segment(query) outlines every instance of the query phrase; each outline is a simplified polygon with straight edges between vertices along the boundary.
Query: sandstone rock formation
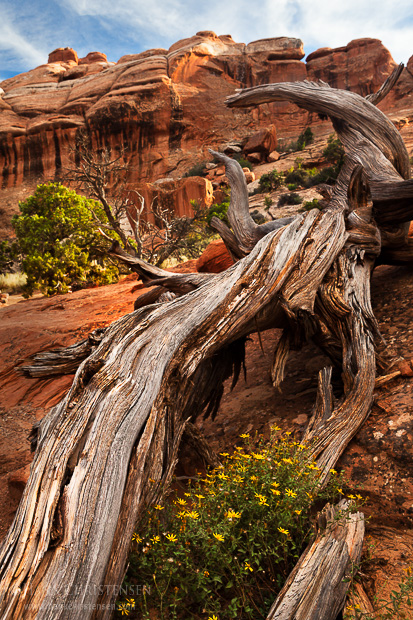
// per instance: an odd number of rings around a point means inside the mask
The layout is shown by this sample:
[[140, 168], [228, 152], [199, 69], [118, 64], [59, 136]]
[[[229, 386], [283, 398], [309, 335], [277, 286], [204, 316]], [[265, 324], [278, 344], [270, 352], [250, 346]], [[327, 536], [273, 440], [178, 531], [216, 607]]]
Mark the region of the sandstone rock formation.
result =
[[80, 60], [72, 48], [59, 48], [50, 54], [48, 63], [0, 83], [4, 93], [0, 100], [0, 168], [2, 172], [2, 187], [18, 186], [24, 179], [53, 178], [61, 173], [67, 162], [68, 145], [72, 144], [77, 131], [87, 125], [92, 132], [94, 148], [106, 147], [117, 153], [120, 143], [127, 147], [131, 184], [137, 180], [149, 182], [163, 176], [181, 176], [190, 165], [207, 157], [202, 144], [219, 147], [229, 140], [247, 138], [263, 127], [267, 128], [274, 123], [279, 134], [297, 135], [309, 117], [291, 104], [280, 103], [262, 106], [251, 115], [244, 111], [228, 110], [224, 105], [224, 98], [237, 88], [271, 82], [322, 78], [335, 86], [347, 87], [363, 93], [372, 91], [384, 80], [395, 66], [390, 54], [377, 40], [363, 39], [336, 50], [320, 50], [310, 55], [307, 65], [301, 60], [304, 56], [303, 43], [298, 39], [283, 37], [259, 40], [248, 44], [234, 42], [230, 35], [219, 36], [209, 31], [202, 31], [193, 37], [176, 42], [169, 50], [155, 49], [122, 57], [117, 63], [108, 62], [104, 53], [92, 52]]
[[198, 272], [219, 273], [223, 271], [232, 265], [233, 265], [233, 261], [225, 245], [222, 240], [217, 240], [210, 243], [196, 262], [196, 267]]

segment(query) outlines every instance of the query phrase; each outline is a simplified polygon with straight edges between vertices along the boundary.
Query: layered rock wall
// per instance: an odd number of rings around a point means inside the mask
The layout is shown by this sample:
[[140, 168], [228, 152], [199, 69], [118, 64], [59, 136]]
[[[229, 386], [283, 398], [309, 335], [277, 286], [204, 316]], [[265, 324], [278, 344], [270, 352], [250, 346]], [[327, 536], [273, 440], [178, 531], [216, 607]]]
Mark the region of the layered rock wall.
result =
[[[392, 71], [395, 64], [390, 54], [377, 39], [360, 39], [338, 49], [323, 48], [310, 55], [305, 64], [303, 45], [299, 39], [283, 37], [259, 40], [248, 44], [234, 42], [230, 35], [219, 36], [204, 30], [193, 37], [179, 41], [168, 49], [152, 49], [139, 54], [123, 56], [117, 63], [109, 62], [103, 53], [93, 52], [80, 59], [72, 48], [60, 48], [51, 53], [47, 64], [2, 82], [0, 94], [0, 167], [2, 188], [18, 187], [24, 182], [33, 182], [63, 178], [77, 131], [87, 128], [91, 131], [93, 149], [109, 149], [115, 155], [126, 147], [129, 187], [151, 182], [162, 177], [179, 177], [195, 163], [209, 158], [207, 147], [220, 148], [231, 140], [245, 141], [260, 129], [275, 125], [278, 137], [296, 137], [307, 124], [318, 125], [321, 120], [289, 103], [264, 104], [253, 110], [228, 110], [224, 104], [225, 97], [237, 89], [270, 82], [323, 79], [335, 87], [351, 89], [363, 95], [375, 91]], [[395, 110], [404, 105], [413, 106], [410, 100], [413, 88], [412, 57], [395, 91], [384, 105]]]

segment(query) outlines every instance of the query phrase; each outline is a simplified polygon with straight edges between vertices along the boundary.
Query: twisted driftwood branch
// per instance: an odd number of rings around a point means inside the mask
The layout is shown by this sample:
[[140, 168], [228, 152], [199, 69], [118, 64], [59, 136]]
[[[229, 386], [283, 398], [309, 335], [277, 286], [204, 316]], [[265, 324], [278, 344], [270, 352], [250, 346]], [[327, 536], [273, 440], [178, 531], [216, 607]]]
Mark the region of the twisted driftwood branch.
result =
[[[396, 129], [372, 104], [357, 95], [316, 84], [298, 83], [251, 88], [231, 98], [231, 105], [247, 105], [286, 98], [307, 109], [330, 114], [349, 156], [325, 210], [301, 215], [279, 230], [250, 226], [240, 177], [242, 169], [231, 163], [232, 182], [239, 186], [243, 226], [237, 228], [235, 199], [231, 207], [232, 227], [226, 241], [242, 259], [222, 274], [200, 279], [197, 274], [171, 274], [134, 261], [132, 266], [153, 286], [157, 300], [170, 286], [179, 297], [165, 303], [146, 306], [110, 325], [98, 347], [80, 365], [69, 393], [41, 422], [30, 477], [13, 523], [0, 552], [0, 612], [2, 618], [70, 619], [108, 618], [111, 611], [94, 608], [112, 602], [114, 591], [101, 586], [121, 583], [132, 531], [144, 508], [161, 495], [172, 475], [186, 422], [205, 411], [215, 415], [224, 381], [231, 373], [239, 374], [245, 337], [253, 331], [282, 326], [286, 334], [282, 359], [274, 364], [279, 377], [291, 342], [298, 343], [310, 337], [343, 365], [343, 396], [336, 403], [332, 395], [329, 370], [321, 372], [317, 403], [305, 438], [313, 440], [313, 454], [323, 468], [322, 483], [352, 436], [368, 415], [374, 387], [376, 325], [370, 305], [369, 282], [372, 266], [386, 238], [386, 251], [402, 251], [406, 244], [404, 224], [397, 221], [396, 232], [377, 225], [373, 190], [375, 182], [399, 182], [409, 178], [410, 169], [406, 150]], [[324, 620], [330, 620], [344, 597], [323, 589], [323, 594], [308, 608], [324, 610]], [[286, 590], [277, 598], [282, 620], [295, 617], [287, 605]], [[295, 593], [300, 574], [297, 568], [292, 586]]]

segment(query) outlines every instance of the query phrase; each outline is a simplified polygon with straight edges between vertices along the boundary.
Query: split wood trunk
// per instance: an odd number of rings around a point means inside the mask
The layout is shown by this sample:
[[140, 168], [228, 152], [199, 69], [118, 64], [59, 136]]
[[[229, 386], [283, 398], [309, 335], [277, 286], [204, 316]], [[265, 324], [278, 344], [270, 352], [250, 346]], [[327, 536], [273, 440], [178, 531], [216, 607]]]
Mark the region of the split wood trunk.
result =
[[[38, 356], [32, 370], [27, 364], [22, 371], [38, 377], [49, 368], [78, 368], [73, 384], [65, 398], [42, 420], [30, 476], [14, 521], [0, 551], [0, 615], [1, 619], [103, 619], [111, 616], [110, 606], [122, 580], [132, 533], [144, 509], [161, 496], [173, 474], [180, 442], [187, 423], [203, 412], [216, 413], [224, 380], [239, 373], [246, 335], [278, 326], [285, 330], [275, 353], [272, 372], [275, 383], [282, 378], [290, 344], [312, 339], [343, 372], [343, 396], [336, 400], [332, 394], [329, 368], [320, 373], [317, 401], [305, 435], [322, 470], [321, 483], [325, 483], [333, 466], [370, 411], [376, 374], [375, 342], [378, 331], [370, 303], [370, 276], [375, 260], [410, 261], [412, 255], [406, 224], [412, 215], [409, 157], [399, 134], [387, 118], [370, 102], [350, 92], [333, 89], [324, 84], [294, 82], [246, 89], [228, 100], [230, 106], [252, 105], [285, 98], [307, 109], [329, 115], [346, 149], [347, 159], [326, 208], [258, 227], [249, 216], [247, 192], [243, 173], [237, 162], [217, 153], [226, 166], [232, 189], [229, 219], [232, 230], [216, 219], [216, 226], [237, 263], [222, 274], [173, 274], [149, 266], [114, 246], [112, 252], [138, 272], [154, 291], [143, 307], [115, 322], [102, 333], [66, 353]], [[297, 618], [293, 592], [303, 609], [323, 609], [323, 620], [330, 620], [343, 601], [344, 592], [322, 587], [314, 590], [316, 605], [300, 598], [294, 579], [314, 573], [316, 563], [324, 564], [331, 535], [341, 546], [337, 558], [336, 583], [348, 567], [341, 542], [359, 549], [362, 533], [347, 532], [343, 540], [331, 530], [316, 540], [318, 547], [302, 557], [295, 575], [276, 601], [273, 619]]]

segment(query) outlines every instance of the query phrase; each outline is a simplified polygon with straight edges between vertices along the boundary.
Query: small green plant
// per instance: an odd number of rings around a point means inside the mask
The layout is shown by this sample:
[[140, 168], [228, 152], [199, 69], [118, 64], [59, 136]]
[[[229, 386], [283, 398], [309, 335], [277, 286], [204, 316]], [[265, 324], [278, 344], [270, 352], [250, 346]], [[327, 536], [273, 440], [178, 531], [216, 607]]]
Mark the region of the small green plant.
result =
[[264, 223], [266, 220], [265, 216], [256, 209], [253, 212], [252, 210], [251, 216], [255, 223], [259, 225]]
[[297, 142], [297, 150], [302, 150], [308, 145], [314, 142], [314, 135], [311, 129], [311, 127], [307, 127], [299, 136]]
[[187, 171], [184, 175], [184, 177], [199, 176], [203, 177], [204, 175], [205, 177], [205, 172], [206, 163], [208, 163], [204, 161], [196, 164]]
[[297, 186], [305, 187], [308, 177], [307, 171], [301, 167], [295, 168], [293, 167], [288, 170], [285, 179], [286, 184], [293, 184]]
[[282, 186], [283, 182], [284, 182], [284, 178], [282, 173], [275, 170], [270, 171], [272, 172], [266, 173], [260, 176], [259, 183], [259, 188], [261, 192], [268, 192], [272, 190], [275, 190]]
[[222, 466], [198, 478], [186, 488], [184, 493], [172, 495], [170, 501], [151, 507], [140, 530], [134, 533], [128, 571], [122, 589], [127, 592], [136, 591], [136, 584], [144, 585], [146, 593], [137, 599], [118, 600], [118, 615], [129, 613], [131, 618], [185, 619], [190, 618], [250, 619], [264, 617], [312, 533], [311, 521], [317, 507], [342, 495], [342, 476], [333, 470], [328, 486], [323, 491], [318, 484], [320, 469], [308, 456], [308, 447], [290, 439], [290, 432], [279, 438], [279, 428], [273, 426], [270, 441], [252, 440], [248, 434], [242, 434], [243, 446], [236, 446], [233, 454], [221, 453]]
[[286, 144], [282, 148], [283, 152], [291, 153], [293, 152], [300, 151], [304, 150], [305, 147], [310, 144], [314, 141], [314, 135], [311, 129], [311, 127], [307, 127], [306, 129], [302, 131], [296, 141], [292, 141]]
[[235, 153], [233, 156], [234, 159], [239, 163], [242, 168], [248, 168], [251, 172], [253, 169], [253, 167], [251, 163], [242, 156], [242, 154]]
[[293, 191], [297, 189], [297, 184], [295, 183], [289, 183], [288, 182], [287, 187], [289, 191]]
[[309, 211], [315, 208], [320, 209], [321, 209], [321, 207], [318, 199], [316, 198], [312, 199], [314, 200], [309, 201], [305, 201], [302, 206], [302, 210], [305, 211]]
[[[361, 611], [360, 607], [357, 603], [351, 602], [346, 606], [343, 616], [345, 620], [408, 620], [413, 617], [412, 610], [406, 611], [406, 607], [413, 608], [413, 571], [412, 567], [407, 567], [397, 589], [391, 591], [389, 598], [381, 598], [378, 596], [374, 597], [373, 606], [375, 610], [373, 614]], [[349, 601], [353, 600], [352, 599], [351, 587], [350, 589]]]
[[328, 162], [337, 166], [338, 165], [340, 170], [344, 162], [345, 152], [340, 140], [334, 135], [336, 134], [331, 134], [328, 138], [328, 142], [327, 147], [323, 150], [323, 156]]
[[286, 193], [281, 195], [278, 200], [277, 206], [280, 207], [286, 205], [294, 205], [299, 204], [302, 202], [302, 198], [299, 194], [292, 192], [290, 193]]
[[230, 202], [230, 196], [228, 195], [226, 199], [222, 202], [218, 204], [214, 204], [206, 211], [205, 216], [206, 221], [208, 226], [210, 226], [212, 218], [216, 217], [224, 221], [227, 226], [230, 226], [227, 216], [227, 214]]
[[267, 210], [271, 207], [273, 203], [273, 198], [272, 200], [271, 196], [267, 195], [264, 199], [264, 205]]

